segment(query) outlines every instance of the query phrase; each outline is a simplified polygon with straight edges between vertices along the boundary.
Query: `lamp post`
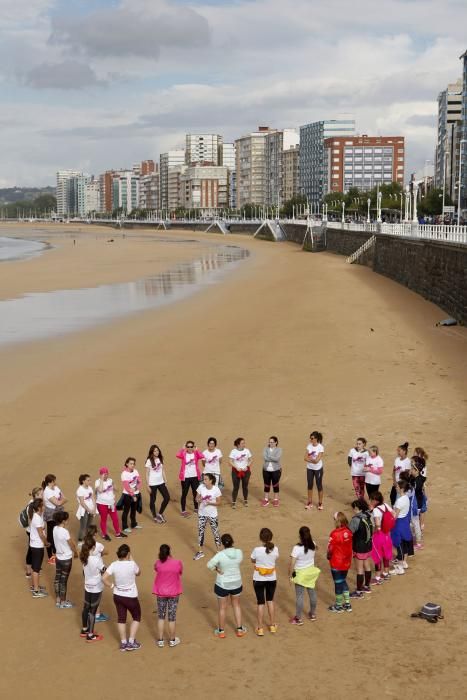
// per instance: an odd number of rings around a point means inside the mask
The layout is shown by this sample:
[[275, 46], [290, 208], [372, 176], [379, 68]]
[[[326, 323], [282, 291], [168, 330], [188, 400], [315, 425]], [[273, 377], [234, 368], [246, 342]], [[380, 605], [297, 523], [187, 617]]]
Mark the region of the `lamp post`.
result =
[[414, 182], [413, 189], [413, 205], [412, 214], [413, 212], [412, 221], [414, 223], [418, 223], [417, 207], [418, 191], [418, 184]]
[[400, 195], [400, 223], [402, 223], [402, 218], [403, 200], [403, 193], [401, 190]]
[[346, 223], [345, 222], [345, 201], [342, 201], [342, 224]]
[[443, 161], [443, 177], [442, 198], [442, 210], [443, 222], [444, 224], [445, 206], [446, 183], [446, 172], [447, 152], [445, 148], [444, 150]]
[[462, 164], [463, 144], [467, 144], [467, 139], [461, 139], [459, 145], [459, 169], [458, 192], [458, 200], [457, 221], [457, 225], [459, 228], [460, 224], [461, 200], [462, 182]]
[[370, 221], [370, 210], [371, 200], [369, 197], [367, 200], [367, 222], [369, 225]]
[[407, 222], [409, 218], [409, 189], [407, 186], [405, 193], [404, 192], [405, 200], [405, 207], [404, 218], [404, 222]]
[[377, 221], [378, 223], [382, 223], [381, 212], [381, 208], [382, 194], [379, 190], [379, 186], [378, 184], [377, 193]]

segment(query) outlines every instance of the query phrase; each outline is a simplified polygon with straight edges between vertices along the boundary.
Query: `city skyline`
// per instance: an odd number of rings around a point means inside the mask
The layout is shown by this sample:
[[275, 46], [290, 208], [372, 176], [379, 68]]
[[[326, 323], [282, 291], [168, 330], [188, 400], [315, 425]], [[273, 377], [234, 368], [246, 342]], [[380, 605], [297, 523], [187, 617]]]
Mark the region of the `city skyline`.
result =
[[137, 162], [184, 146], [185, 133], [218, 133], [229, 143], [263, 123], [281, 129], [351, 114], [357, 122], [357, 134], [402, 134], [406, 141], [406, 174], [419, 169], [435, 156], [438, 93], [463, 74], [459, 56], [465, 49], [466, 4], [455, 0], [446, 1], [441, 17], [436, 2], [385, 0], [377, 4], [364, 0], [351, 7], [342, 0], [325, 3], [297, 0], [293, 12], [277, 0], [222, 1], [114, 0], [19, 0], [12, 6], [1, 0], [0, 45], [2, 92], [2, 147], [0, 186], [52, 184], [55, 171], [70, 168], [97, 174], [111, 168], [126, 168]]

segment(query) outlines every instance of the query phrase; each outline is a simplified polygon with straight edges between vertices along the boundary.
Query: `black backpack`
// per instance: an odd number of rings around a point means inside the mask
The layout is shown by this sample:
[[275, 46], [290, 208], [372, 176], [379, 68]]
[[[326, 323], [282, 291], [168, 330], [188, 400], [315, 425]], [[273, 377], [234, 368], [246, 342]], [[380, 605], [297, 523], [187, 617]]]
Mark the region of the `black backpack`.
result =
[[20, 512], [19, 517], [19, 522], [21, 526], [25, 529], [29, 527], [29, 518], [28, 514], [29, 504]]
[[371, 551], [372, 547], [372, 543], [373, 525], [370, 512], [362, 513], [357, 516], [359, 520], [359, 526], [357, 530], [354, 534], [354, 551], [358, 553], [363, 553]]

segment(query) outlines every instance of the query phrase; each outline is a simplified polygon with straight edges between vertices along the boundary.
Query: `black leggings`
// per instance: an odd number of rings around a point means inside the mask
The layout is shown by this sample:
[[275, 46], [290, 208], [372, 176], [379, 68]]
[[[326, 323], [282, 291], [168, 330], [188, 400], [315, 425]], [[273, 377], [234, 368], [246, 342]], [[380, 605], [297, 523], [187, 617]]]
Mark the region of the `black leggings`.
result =
[[56, 569], [54, 582], [54, 586], [56, 597], [62, 601], [66, 601], [67, 585], [68, 579], [71, 571], [73, 559], [63, 560], [59, 560], [57, 557], [56, 562]]
[[158, 513], [162, 515], [170, 501], [170, 496], [167, 487], [165, 483], [158, 485], [151, 485], [150, 488], [151, 492], [150, 497], [150, 510], [154, 518], [156, 517], [156, 500], [157, 492], [159, 489], [163, 499]]
[[181, 497], [181, 510], [183, 513], [186, 509], [186, 499], [190, 489], [191, 488], [193, 498], [194, 510], [197, 511], [198, 509], [198, 505], [196, 501], [196, 491], [200, 483], [198, 477], [189, 477], [184, 479], [181, 483], [182, 490]]
[[82, 629], [86, 631], [89, 637], [94, 633], [95, 616], [101, 600], [102, 592], [96, 593], [92, 593], [85, 590], [84, 604], [82, 614]]
[[133, 499], [133, 497], [126, 493], [123, 496], [122, 526], [122, 529], [128, 529], [128, 514], [130, 514], [130, 524], [131, 528], [135, 528], [137, 524], [136, 517], [137, 501]]
[[233, 485], [232, 496], [232, 502], [235, 503], [236, 502], [239, 489], [241, 482], [244, 501], [248, 501], [248, 487], [251, 474], [249, 470], [245, 472], [242, 477], [239, 477], [236, 470], [232, 469], [232, 481]]
[[25, 561], [26, 565], [30, 567], [32, 562], [31, 554], [30, 539], [30, 533], [28, 532], [26, 532], [26, 534], [28, 538], [28, 547], [26, 555], [26, 559]]
[[263, 470], [264, 490], [265, 493], [270, 493], [271, 483], [275, 494], [279, 493], [279, 483], [281, 476], [281, 470], [272, 471]]
[[366, 488], [369, 501], [370, 500], [373, 494], [380, 490], [380, 485], [376, 485], [368, 483], [365, 484]]
[[394, 505], [397, 499], [397, 491], [395, 486], [393, 485], [390, 492], [390, 500], [391, 506], [395, 506]]
[[56, 553], [53, 536], [53, 531], [55, 527], [55, 520], [50, 520], [46, 522], [47, 536], [47, 541], [49, 542], [49, 546], [47, 548], [47, 553], [49, 558]]

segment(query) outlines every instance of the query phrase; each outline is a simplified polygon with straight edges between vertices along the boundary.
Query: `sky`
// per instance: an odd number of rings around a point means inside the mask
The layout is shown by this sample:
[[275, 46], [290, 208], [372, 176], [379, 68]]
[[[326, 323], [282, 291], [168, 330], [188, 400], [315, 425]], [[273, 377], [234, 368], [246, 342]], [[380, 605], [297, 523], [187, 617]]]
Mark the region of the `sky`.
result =
[[467, 0], [288, 0], [13, 0], [0, 0], [0, 187], [53, 185], [57, 169], [73, 168], [97, 175], [107, 169], [126, 167], [144, 159], [157, 159], [161, 152], [183, 146], [186, 132], [221, 133], [228, 142], [262, 125], [283, 128], [354, 114], [358, 132], [370, 135], [405, 135], [407, 152], [406, 175], [434, 158], [438, 93], [462, 75], [459, 57], [467, 48]]

